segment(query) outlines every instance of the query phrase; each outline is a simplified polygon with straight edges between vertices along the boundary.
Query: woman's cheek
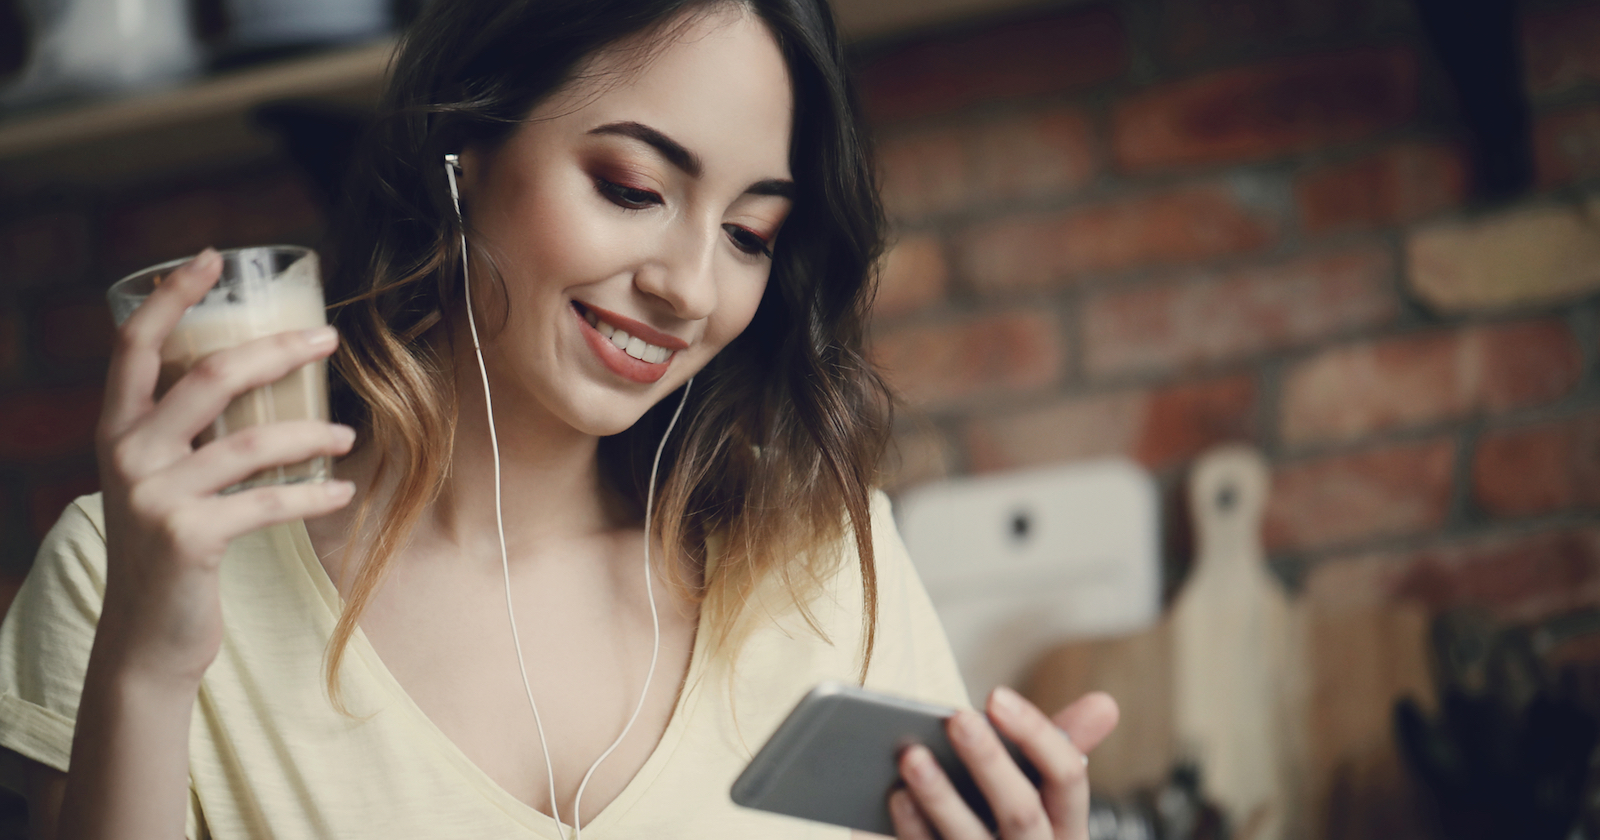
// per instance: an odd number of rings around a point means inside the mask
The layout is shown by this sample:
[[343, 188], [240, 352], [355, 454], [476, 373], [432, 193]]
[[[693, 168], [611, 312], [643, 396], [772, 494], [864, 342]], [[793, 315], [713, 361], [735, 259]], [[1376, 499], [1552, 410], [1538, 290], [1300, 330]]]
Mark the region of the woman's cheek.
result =
[[745, 331], [753, 319], [765, 289], [767, 278], [763, 275], [754, 283], [741, 283], [733, 293], [724, 298], [724, 318], [717, 338], [719, 350]]

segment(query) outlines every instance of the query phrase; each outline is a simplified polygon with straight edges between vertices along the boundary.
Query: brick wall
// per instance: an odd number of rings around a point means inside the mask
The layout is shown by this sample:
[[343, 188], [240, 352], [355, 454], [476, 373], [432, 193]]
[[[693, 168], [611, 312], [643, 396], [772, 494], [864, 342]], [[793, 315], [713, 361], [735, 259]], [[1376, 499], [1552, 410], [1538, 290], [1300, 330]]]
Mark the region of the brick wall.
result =
[[[899, 238], [887, 264], [874, 351], [913, 408], [902, 426], [898, 483], [1118, 454], [1134, 458], [1172, 482], [1200, 450], [1225, 441], [1250, 441], [1267, 451], [1276, 473], [1265, 538], [1276, 567], [1294, 582], [1320, 564], [1381, 549], [1407, 561], [1486, 540], [1525, 542], [1531, 552], [1587, 527], [1600, 502], [1600, 381], [1596, 298], [1600, 277], [1600, 2], [1524, 4], [1522, 36], [1536, 123], [1537, 191], [1506, 206], [1472, 202], [1471, 170], [1450, 87], [1407, 4], [1390, 0], [1132, 0], [1044, 11], [879, 46], [864, 56], [865, 97], [880, 133], [885, 195]], [[1584, 555], [1585, 580], [1600, 581], [1600, 555]]]
[[1240, 440], [1259, 446], [1273, 463], [1273, 489], [1263, 534], [1271, 561], [1312, 617], [1313, 698], [1310, 837], [1425, 837], [1427, 819], [1410, 793], [1389, 732], [1393, 697], [1428, 690], [1426, 667], [1395, 635], [1421, 636], [1415, 614], [1474, 604], [1502, 620], [1521, 622], [1600, 603], [1600, 66], [1600, 1], [1521, 3], [1520, 29], [1533, 117], [1534, 187], [1512, 202], [1475, 201], [1471, 159], [1451, 84], [1407, 2], [1376, 0], [1103, 0], [878, 46], [863, 57], [867, 101], [880, 132], [885, 194], [897, 229], [874, 333], [876, 355], [910, 403], [899, 429], [898, 484], [1113, 455], [1131, 457], [1157, 473], [1172, 500], [1190, 462], [1211, 445]]

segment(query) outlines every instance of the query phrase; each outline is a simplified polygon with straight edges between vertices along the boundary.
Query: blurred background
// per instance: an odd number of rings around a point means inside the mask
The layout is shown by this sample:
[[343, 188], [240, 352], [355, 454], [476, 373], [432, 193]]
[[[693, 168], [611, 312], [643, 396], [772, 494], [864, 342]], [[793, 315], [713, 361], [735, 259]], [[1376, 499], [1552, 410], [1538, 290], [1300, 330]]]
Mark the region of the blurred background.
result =
[[[1600, 697], [1600, 339], [1600, 0], [834, 0], [853, 47], [895, 232], [873, 323], [873, 352], [905, 399], [888, 480], [897, 497], [985, 478], [1107, 463], [1132, 466], [1152, 488], [1161, 616], [1115, 633], [1039, 647], [1007, 678], [1047, 705], [1094, 687], [1117, 689], [1130, 718], [1091, 769], [1105, 800], [1095, 837], [1600, 838], [1600, 780], [1591, 769]], [[71, 498], [97, 489], [91, 439], [112, 332], [103, 291], [119, 275], [208, 246], [320, 242], [332, 187], [381, 84], [395, 29], [416, 3], [235, 0], [0, 0], [0, 396], [0, 604], [8, 603], [41, 537]], [[1282, 720], [1265, 758], [1218, 757], [1172, 708], [1197, 655], [1245, 662]], [[1217, 588], [1216, 614], [1267, 615], [1223, 640], [1181, 632], [1186, 578], [1206, 550], [1256, 564], [1259, 576]], [[1218, 766], [1254, 762], [1279, 779], [1264, 806], [1242, 806]], [[1195, 493], [1195, 466], [1218, 446], [1224, 453], [1217, 495]], [[1204, 505], [1235, 518], [1236, 542], [1205, 541]], [[105, 46], [133, 31], [146, 48]]]

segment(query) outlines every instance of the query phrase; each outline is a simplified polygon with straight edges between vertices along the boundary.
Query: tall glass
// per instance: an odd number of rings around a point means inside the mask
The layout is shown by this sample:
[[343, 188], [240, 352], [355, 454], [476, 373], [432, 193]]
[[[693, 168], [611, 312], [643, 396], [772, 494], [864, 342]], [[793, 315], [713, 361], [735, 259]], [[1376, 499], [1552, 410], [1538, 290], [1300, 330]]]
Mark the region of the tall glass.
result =
[[[221, 278], [205, 297], [186, 311], [162, 347], [158, 397], [206, 355], [278, 332], [310, 329], [327, 323], [316, 252], [297, 246], [259, 246], [222, 251]], [[287, 420], [329, 420], [329, 404], [325, 362], [320, 360], [301, 367], [276, 382], [249, 391], [235, 398], [196, 442], [202, 444], [248, 426]], [[187, 257], [144, 269], [114, 283], [107, 293], [115, 322], [120, 326], [171, 272], [187, 261]], [[230, 492], [261, 486], [324, 480], [330, 478], [328, 458], [319, 456], [301, 463], [269, 469], [223, 491]]]

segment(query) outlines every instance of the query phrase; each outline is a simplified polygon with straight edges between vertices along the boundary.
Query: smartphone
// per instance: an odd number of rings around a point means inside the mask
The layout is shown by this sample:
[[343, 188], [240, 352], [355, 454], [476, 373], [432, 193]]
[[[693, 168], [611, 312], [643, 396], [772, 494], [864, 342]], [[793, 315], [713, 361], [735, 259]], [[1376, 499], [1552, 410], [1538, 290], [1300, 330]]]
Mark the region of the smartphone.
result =
[[[901, 782], [897, 763], [903, 750], [914, 743], [926, 746], [976, 815], [993, 831], [995, 827], [994, 814], [947, 737], [946, 722], [957, 710], [829, 682], [817, 686], [803, 698], [738, 777], [730, 790], [733, 801], [742, 806], [891, 836], [894, 832], [886, 800]], [[1038, 787], [1041, 776], [1019, 749], [1002, 735], [1001, 740], [1026, 776]]]

